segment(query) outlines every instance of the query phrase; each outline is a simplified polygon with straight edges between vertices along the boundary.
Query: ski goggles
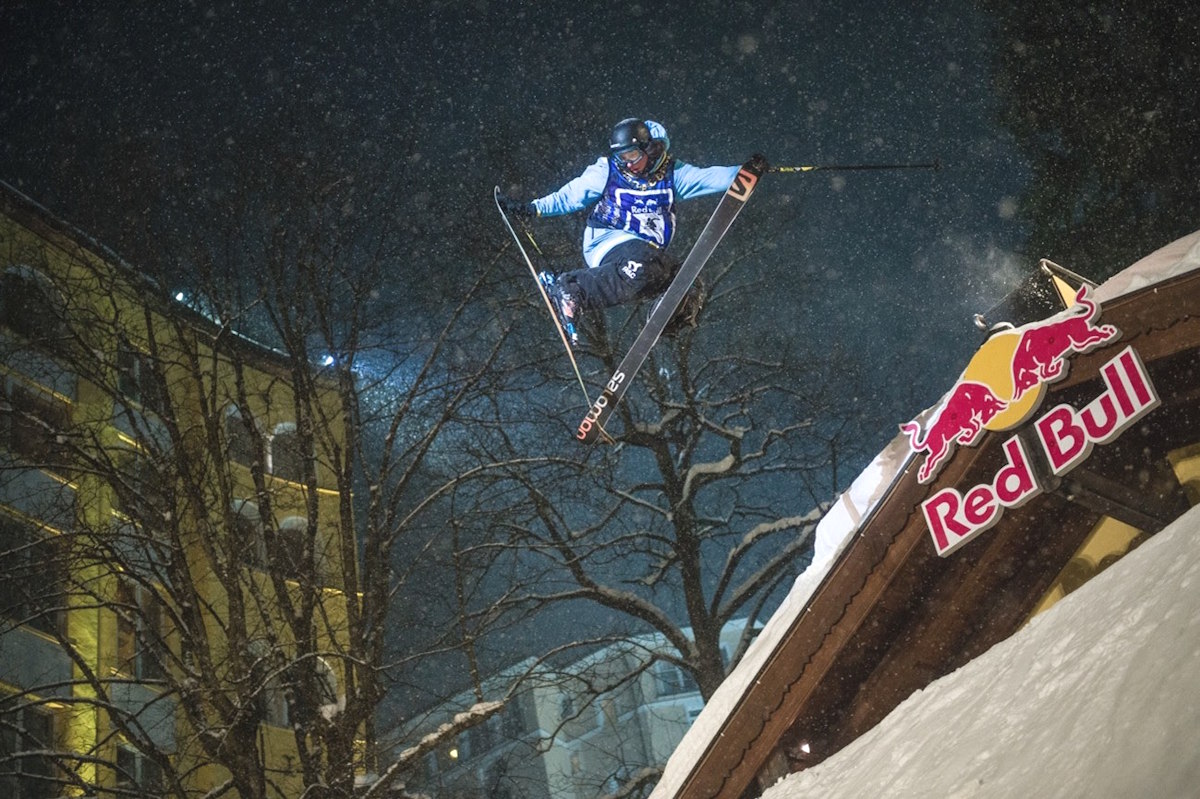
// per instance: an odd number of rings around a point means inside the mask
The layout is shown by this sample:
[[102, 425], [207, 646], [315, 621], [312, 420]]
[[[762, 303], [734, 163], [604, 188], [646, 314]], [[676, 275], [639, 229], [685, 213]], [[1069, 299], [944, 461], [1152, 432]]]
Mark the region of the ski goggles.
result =
[[635, 144], [626, 147], [615, 151], [615, 156], [623, 162], [624, 167], [637, 174], [651, 167], [651, 161], [655, 161], [655, 167], [661, 162], [665, 147], [660, 142], [654, 141], [645, 147]]
[[622, 149], [615, 151], [615, 155], [627, 164], [631, 164], [648, 155], [640, 145], [631, 145]]

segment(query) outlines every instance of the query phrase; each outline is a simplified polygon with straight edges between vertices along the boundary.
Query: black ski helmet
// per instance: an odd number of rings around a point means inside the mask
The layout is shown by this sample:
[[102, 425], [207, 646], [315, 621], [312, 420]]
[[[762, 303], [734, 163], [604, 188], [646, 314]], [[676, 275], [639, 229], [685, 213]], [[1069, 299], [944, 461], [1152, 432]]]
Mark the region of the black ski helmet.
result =
[[656, 172], [666, 162], [668, 146], [664, 129], [662, 137], [655, 137], [647, 122], [637, 118], [626, 118], [615, 125], [610, 136], [610, 154], [620, 169], [628, 175], [641, 178]]
[[650, 145], [652, 138], [649, 128], [644, 121], [636, 118], [628, 118], [621, 121], [614, 126], [610, 139], [610, 152], [614, 155], [633, 149], [644, 151]]

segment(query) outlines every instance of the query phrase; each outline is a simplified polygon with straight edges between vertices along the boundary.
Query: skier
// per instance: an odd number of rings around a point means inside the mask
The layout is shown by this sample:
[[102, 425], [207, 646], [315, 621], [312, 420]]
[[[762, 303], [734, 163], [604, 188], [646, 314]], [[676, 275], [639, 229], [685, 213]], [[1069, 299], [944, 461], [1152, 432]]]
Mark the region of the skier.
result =
[[[663, 292], [681, 265], [666, 252], [675, 231], [675, 201], [728, 190], [739, 170], [739, 166], [697, 167], [674, 158], [670, 152], [670, 141], [665, 127], [656, 121], [627, 118], [616, 124], [611, 133], [608, 158], [602, 157], [557, 191], [528, 202], [501, 197], [500, 202], [506, 213], [524, 217], [565, 215], [592, 206], [583, 235], [582, 252], [586, 267], [554, 275], [545, 271], [539, 274], [572, 344], [579, 343], [575, 325], [579, 312], [622, 304]], [[699, 294], [691, 294], [675, 318], [693, 318], [698, 310]], [[765, 169], [766, 161], [760, 154], [752, 157]]]

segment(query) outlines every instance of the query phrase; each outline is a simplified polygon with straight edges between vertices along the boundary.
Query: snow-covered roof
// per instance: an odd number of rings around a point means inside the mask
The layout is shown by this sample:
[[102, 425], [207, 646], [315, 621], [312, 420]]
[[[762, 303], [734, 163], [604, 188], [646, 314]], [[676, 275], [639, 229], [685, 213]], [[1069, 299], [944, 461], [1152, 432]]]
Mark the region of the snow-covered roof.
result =
[[765, 793], [763, 799], [888, 797], [892, 799], [968, 796], [974, 799], [1109, 797], [1193, 797], [1200, 785], [1200, 749], [1194, 744], [1200, 716], [1200, 507], [1196, 507], [1013, 635], [968, 664], [909, 697], [874, 728], [825, 761], [786, 778]]
[[1200, 230], [1173, 242], [1146, 256], [1103, 283], [1096, 289], [1095, 298], [1100, 303], [1109, 302], [1126, 294], [1146, 288], [1200, 267]]
[[[712, 742], [720, 734], [725, 721], [763, 672], [771, 656], [802, 614], [839, 555], [863, 527], [873, 511], [903, 473], [913, 455], [907, 435], [898, 435], [875, 458], [840, 497], [818, 526], [815, 537], [815, 554], [811, 565], [797, 579], [787, 597], [768, 622], [750, 649], [718, 689], [672, 755], [650, 799], [667, 799], [677, 794], [697, 766]], [[1128, 293], [1140, 290], [1200, 267], [1200, 230], [1150, 254], [1116, 275], [1097, 288], [1095, 296], [1100, 302], [1109, 302]]]

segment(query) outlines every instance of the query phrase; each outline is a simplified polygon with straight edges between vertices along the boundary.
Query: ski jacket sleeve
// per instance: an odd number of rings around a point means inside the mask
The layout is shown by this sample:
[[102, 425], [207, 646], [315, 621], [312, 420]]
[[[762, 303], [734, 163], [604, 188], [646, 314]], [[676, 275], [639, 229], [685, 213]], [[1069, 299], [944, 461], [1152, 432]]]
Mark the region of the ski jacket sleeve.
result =
[[567, 183], [557, 191], [531, 201], [537, 210], [539, 216], [558, 216], [582, 210], [588, 207], [600, 197], [606, 186], [608, 175], [607, 160], [602, 157], [586, 168], [582, 174]]
[[677, 196], [682, 199], [726, 191], [733, 182], [739, 170], [740, 166], [723, 166], [699, 167], [677, 160], [674, 172], [674, 185]]

